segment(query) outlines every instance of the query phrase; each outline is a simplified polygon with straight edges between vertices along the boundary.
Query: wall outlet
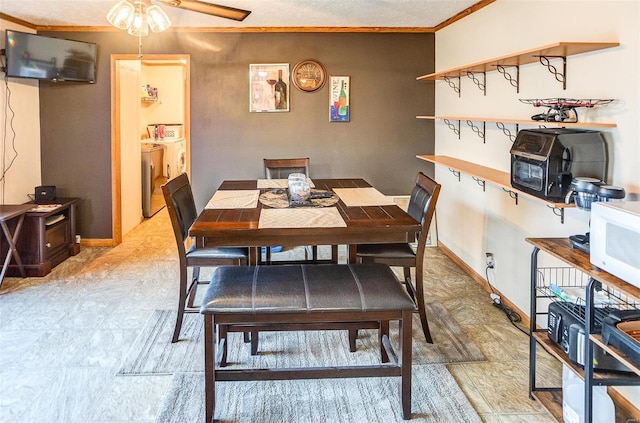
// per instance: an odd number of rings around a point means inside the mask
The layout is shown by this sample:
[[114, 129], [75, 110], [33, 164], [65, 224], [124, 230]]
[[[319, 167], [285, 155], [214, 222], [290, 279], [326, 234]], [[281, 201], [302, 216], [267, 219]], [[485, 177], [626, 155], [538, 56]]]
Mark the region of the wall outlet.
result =
[[495, 265], [496, 265], [493, 253], [486, 252], [486, 264], [487, 268], [494, 269], [495, 269]]

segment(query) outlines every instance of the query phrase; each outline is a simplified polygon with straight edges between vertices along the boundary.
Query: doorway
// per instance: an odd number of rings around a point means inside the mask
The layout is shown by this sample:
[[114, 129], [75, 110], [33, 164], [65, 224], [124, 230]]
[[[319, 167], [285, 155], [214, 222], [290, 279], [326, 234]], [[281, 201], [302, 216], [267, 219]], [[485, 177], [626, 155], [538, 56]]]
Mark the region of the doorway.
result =
[[[186, 162], [185, 171], [190, 175], [190, 56], [185, 54], [150, 54], [140, 58], [136, 55], [111, 55], [111, 144], [112, 246], [120, 244], [126, 233], [143, 221], [142, 199], [141, 144], [143, 139], [149, 137], [146, 126], [151, 123], [163, 123], [182, 124]], [[145, 69], [151, 69], [150, 73], [154, 75], [170, 75], [171, 80], [162, 82], [141, 80]], [[147, 85], [157, 89], [157, 95], [150, 101], [141, 89]], [[162, 119], [164, 122], [149, 122], [148, 119]], [[181, 89], [182, 95], [176, 97], [174, 91]], [[166, 117], [167, 110], [171, 110], [170, 117]]]

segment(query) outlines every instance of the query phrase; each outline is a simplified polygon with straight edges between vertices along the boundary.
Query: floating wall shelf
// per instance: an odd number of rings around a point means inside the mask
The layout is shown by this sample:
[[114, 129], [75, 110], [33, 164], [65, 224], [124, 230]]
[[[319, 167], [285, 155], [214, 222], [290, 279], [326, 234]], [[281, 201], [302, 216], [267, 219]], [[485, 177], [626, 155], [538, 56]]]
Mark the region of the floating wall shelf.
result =
[[[538, 62], [545, 66], [563, 86], [566, 90], [566, 57], [573, 55], [619, 46], [617, 42], [558, 42], [552, 44], [503, 56], [422, 76], [415, 78], [419, 80], [444, 80], [460, 95], [460, 78], [467, 75], [486, 95], [486, 72], [499, 71], [519, 93], [519, 67], [523, 65]], [[549, 62], [553, 59], [562, 59], [562, 71], [558, 70]], [[507, 70], [512, 67], [515, 75]], [[483, 75], [481, 82], [477, 75]]]
[[486, 182], [496, 186], [500, 187], [510, 195], [515, 201], [517, 206], [519, 196], [521, 195], [546, 205], [553, 210], [554, 213], [561, 218], [561, 223], [564, 223], [564, 209], [576, 207], [574, 203], [568, 204], [557, 202], [548, 201], [516, 189], [511, 186], [510, 174], [505, 172], [448, 156], [438, 155], [416, 155], [417, 158], [437, 165], [446, 166], [460, 181], [460, 174], [463, 173], [471, 176], [484, 190]]
[[[594, 128], [609, 128], [616, 127], [616, 123], [593, 123], [579, 122], [575, 123], [536, 121], [524, 119], [511, 119], [497, 118], [475, 117], [451, 116], [428, 116], [420, 115], [415, 118], [430, 120], [443, 120], [448, 127], [460, 138], [460, 122], [464, 120], [481, 139], [485, 140], [485, 123], [488, 122], [496, 123], [496, 125], [505, 135], [509, 137], [512, 142], [515, 140], [515, 135], [505, 127], [505, 124], [516, 124], [515, 131], [517, 134], [520, 124], [529, 125], [535, 125], [545, 127], [571, 127]], [[472, 122], [483, 122], [482, 130]], [[451, 121], [458, 121], [457, 126]]]

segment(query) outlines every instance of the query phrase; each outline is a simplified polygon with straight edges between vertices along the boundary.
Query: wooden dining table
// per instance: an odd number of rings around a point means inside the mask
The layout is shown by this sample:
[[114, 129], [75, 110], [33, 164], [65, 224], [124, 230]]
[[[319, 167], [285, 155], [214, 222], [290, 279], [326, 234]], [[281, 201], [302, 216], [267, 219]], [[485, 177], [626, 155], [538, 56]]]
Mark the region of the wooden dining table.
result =
[[[261, 246], [293, 245], [349, 245], [349, 262], [355, 262], [355, 245], [367, 243], [399, 243], [414, 242], [416, 233], [420, 230], [420, 224], [397, 205], [388, 197], [376, 205], [374, 201], [361, 205], [356, 205], [352, 202], [345, 202], [345, 197], [339, 197], [339, 201], [328, 207], [335, 207], [344, 225], [303, 227], [299, 225], [276, 227], [261, 227], [261, 214], [272, 207], [266, 205], [260, 200], [254, 205], [240, 207], [206, 208], [201, 212], [189, 230], [189, 234], [199, 246], [250, 247], [250, 257], [251, 264], [256, 264]], [[344, 179], [312, 179], [312, 184], [316, 190], [358, 192], [357, 188], [375, 190], [368, 182], [359, 178], [346, 178]], [[260, 180], [224, 180], [215, 193], [226, 194], [221, 191], [253, 191], [256, 195], [274, 191], [274, 188], [258, 188]], [[283, 209], [284, 216], [289, 212], [293, 216], [297, 207]]]

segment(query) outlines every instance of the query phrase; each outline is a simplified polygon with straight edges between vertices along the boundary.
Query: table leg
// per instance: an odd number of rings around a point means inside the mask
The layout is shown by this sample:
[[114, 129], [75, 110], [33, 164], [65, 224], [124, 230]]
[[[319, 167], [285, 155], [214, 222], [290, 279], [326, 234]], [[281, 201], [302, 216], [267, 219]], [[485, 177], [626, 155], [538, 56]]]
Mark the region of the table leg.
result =
[[23, 266], [15, 244], [18, 238], [24, 219], [24, 214], [19, 216], [14, 233], [12, 235], [6, 221], [0, 221], [0, 226], [1, 226], [9, 247], [0, 274], [0, 285], [2, 282], [12, 256], [16, 262], [23, 278], [26, 277], [25, 271]]
[[348, 245], [348, 253], [347, 262], [350, 263], [356, 263], [356, 259], [357, 245]]

